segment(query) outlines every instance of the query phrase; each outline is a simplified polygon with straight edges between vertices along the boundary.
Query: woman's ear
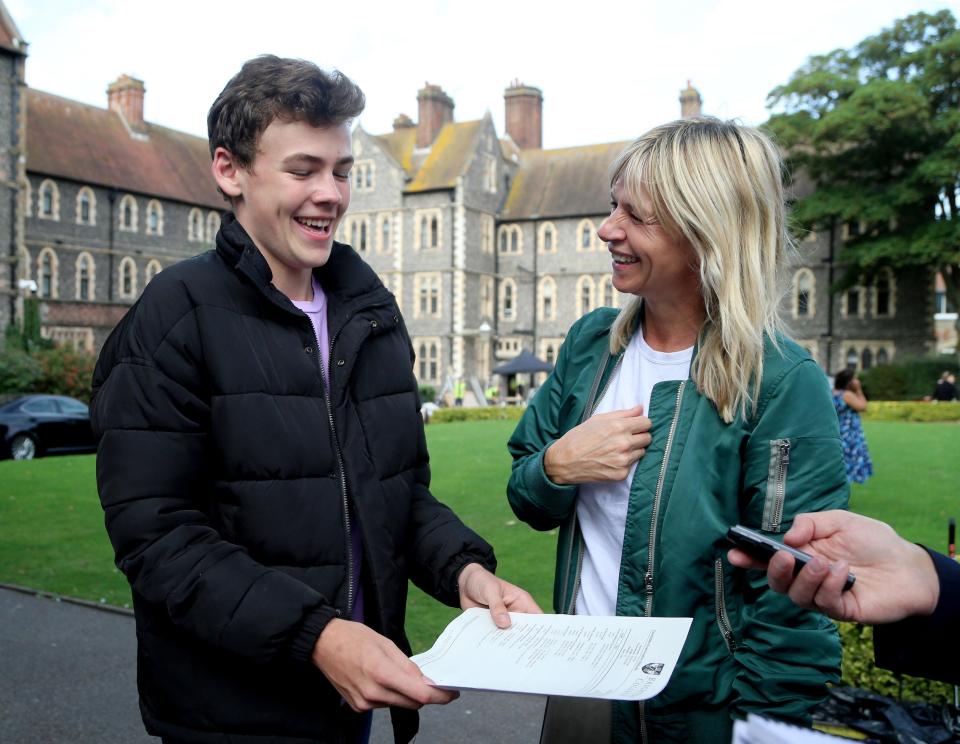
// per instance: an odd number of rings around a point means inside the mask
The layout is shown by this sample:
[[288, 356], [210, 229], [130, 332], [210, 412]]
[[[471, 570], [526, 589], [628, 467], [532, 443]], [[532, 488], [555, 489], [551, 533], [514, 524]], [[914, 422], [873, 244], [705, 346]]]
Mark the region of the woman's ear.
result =
[[212, 173], [221, 191], [232, 200], [242, 197], [241, 176], [242, 167], [236, 160], [235, 156], [225, 148], [217, 147], [213, 154]]

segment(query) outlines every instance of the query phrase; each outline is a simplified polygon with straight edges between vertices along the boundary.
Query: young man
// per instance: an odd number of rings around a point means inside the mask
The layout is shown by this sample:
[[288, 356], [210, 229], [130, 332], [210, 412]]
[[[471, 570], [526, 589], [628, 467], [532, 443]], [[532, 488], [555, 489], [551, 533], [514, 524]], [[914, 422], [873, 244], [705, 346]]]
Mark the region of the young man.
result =
[[417, 731], [416, 709], [427, 703], [447, 703], [456, 695], [431, 686], [411, 661], [403, 627], [408, 578], [439, 600], [464, 607], [489, 606], [498, 626], [510, 625], [506, 610], [539, 611], [527, 593], [494, 577], [493, 550], [429, 493], [429, 466], [412, 363], [412, 347], [393, 296], [352, 249], [332, 239], [350, 201], [351, 141], [348, 124], [364, 107], [363, 93], [341, 73], [329, 74], [304, 61], [261, 57], [246, 63], [218, 97], [207, 116], [213, 175], [234, 211], [225, 215], [215, 250], [173, 266], [156, 277], [110, 337], [95, 370], [92, 419], [100, 440], [97, 468], [99, 492], [118, 565], [131, 582], [137, 625], [140, 705], [147, 730], [169, 742], [364, 742], [369, 732], [370, 708], [392, 705], [395, 740], [406, 743]]

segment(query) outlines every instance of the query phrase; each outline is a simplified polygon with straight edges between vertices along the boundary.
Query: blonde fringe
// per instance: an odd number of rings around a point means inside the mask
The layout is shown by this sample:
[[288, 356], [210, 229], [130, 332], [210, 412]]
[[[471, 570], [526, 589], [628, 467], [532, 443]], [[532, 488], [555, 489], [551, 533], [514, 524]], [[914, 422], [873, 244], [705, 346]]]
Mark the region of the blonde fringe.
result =
[[[706, 314], [690, 374], [701, 393], [713, 402], [725, 423], [755, 411], [763, 372], [764, 337], [776, 345], [778, 335], [785, 332], [778, 310], [784, 292], [783, 269], [795, 248], [786, 223], [783, 186], [782, 158], [770, 139], [754, 129], [712, 118], [680, 120], [651, 130], [629, 146], [612, 166], [611, 184], [622, 176], [625, 190], [635, 204], [641, 187], [647, 192], [659, 223], [686, 236], [699, 258], [701, 286]], [[635, 296], [622, 309], [611, 328], [610, 347], [613, 354], [626, 348], [638, 321], [643, 299]]]

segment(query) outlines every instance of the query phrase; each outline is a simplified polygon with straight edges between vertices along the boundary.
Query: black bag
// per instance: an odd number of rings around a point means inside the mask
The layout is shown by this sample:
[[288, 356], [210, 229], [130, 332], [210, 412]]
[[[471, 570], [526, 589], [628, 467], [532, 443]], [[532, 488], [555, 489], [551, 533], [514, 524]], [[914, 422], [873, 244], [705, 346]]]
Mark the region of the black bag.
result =
[[920, 702], [899, 702], [891, 698], [864, 689], [849, 687], [832, 687], [826, 700], [813, 711], [814, 723], [846, 727], [871, 737], [868, 741], [878, 744], [960, 744], [960, 711], [952, 705], [937, 705]]

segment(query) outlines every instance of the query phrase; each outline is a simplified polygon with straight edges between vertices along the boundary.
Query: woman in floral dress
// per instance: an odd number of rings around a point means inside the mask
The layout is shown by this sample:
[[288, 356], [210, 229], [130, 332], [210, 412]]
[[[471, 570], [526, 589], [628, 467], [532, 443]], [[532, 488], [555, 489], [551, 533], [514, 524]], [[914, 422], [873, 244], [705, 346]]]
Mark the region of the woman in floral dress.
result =
[[851, 369], [843, 369], [835, 375], [833, 394], [833, 400], [838, 416], [847, 477], [850, 482], [863, 483], [873, 474], [872, 464], [860, 420], [860, 412], [865, 411], [868, 404], [861, 387], [860, 381]]

